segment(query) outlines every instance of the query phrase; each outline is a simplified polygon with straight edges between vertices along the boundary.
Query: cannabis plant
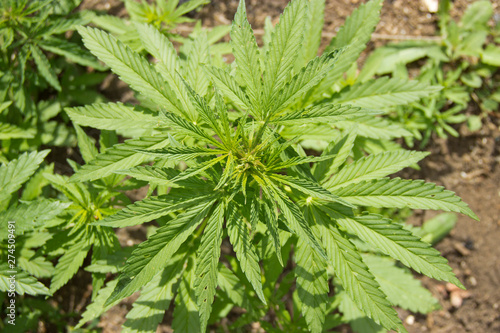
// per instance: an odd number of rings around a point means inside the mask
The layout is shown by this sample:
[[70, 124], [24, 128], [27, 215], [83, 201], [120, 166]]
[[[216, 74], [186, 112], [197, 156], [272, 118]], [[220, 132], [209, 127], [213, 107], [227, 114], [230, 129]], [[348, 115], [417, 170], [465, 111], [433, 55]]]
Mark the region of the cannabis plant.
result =
[[[36, 319], [43, 313], [34, 299], [22, 295], [43, 296], [51, 295], [50, 290], [39, 280], [51, 277], [54, 270], [52, 263], [47, 257], [41, 254], [40, 250], [54, 234], [49, 229], [58, 215], [67, 208], [68, 204], [55, 200], [43, 198], [44, 188], [47, 184], [43, 177], [43, 173], [52, 171], [53, 166], [46, 166], [39, 169], [49, 151], [45, 150], [38, 152], [24, 153], [16, 159], [0, 166], [0, 256], [2, 260], [0, 267], [0, 282], [2, 313], [8, 313], [5, 306], [12, 304], [3, 301], [9, 298], [16, 300], [16, 323], [25, 329], [36, 328]], [[0, 329], [13, 326], [6, 323], [9, 318], [5, 316], [5, 321], [0, 322]], [[11, 287], [11, 275], [15, 275], [15, 289]]]
[[[450, 18], [450, 0], [442, 0], [438, 13], [440, 40], [423, 41], [419, 40], [390, 44], [375, 51], [368, 59], [359, 77], [360, 80], [365, 80], [373, 75], [381, 75], [390, 74], [394, 77], [408, 78], [409, 70], [416, 61], [426, 61], [416, 76], [419, 81], [442, 86], [442, 90], [433, 94], [422, 101], [391, 110], [389, 117], [403, 124], [413, 135], [415, 139], [422, 141], [422, 146], [426, 145], [433, 133], [444, 138], [450, 135], [457, 137], [458, 133], [452, 125], [466, 122], [472, 132], [481, 128], [481, 119], [498, 109], [500, 101], [499, 87], [497, 78], [498, 74], [500, 50], [498, 37], [500, 33], [500, 24], [490, 28], [489, 22], [493, 15], [493, 6], [489, 0], [477, 1], [471, 4], [458, 23]], [[468, 116], [463, 112], [472, 104], [476, 106], [479, 114]], [[413, 137], [407, 136], [407, 144], [413, 144]]]
[[94, 17], [93, 21], [97, 26], [106, 30], [112, 33], [120, 40], [128, 45], [136, 51], [142, 51], [144, 49], [133, 23], [145, 23], [153, 25], [170, 39], [181, 41], [185, 40], [179, 35], [172, 31], [180, 24], [195, 21], [187, 16], [188, 13], [199, 8], [209, 2], [209, 0], [194, 0], [184, 1], [179, 4], [180, 0], [158, 0], [148, 2], [144, 0], [139, 1], [133, 0], [123, 0], [129, 17], [127, 20], [110, 15], [99, 15]]
[[[151, 25], [135, 25], [145, 49], [156, 58], [155, 66], [111, 35], [94, 28], [78, 28], [85, 44], [91, 51], [142, 96], [143, 107], [120, 104], [97, 104], [65, 110], [75, 123], [104, 130], [135, 131], [136, 137], [107, 149], [79, 169], [69, 180], [78, 183], [118, 174], [149, 182], [158, 191], [91, 225], [118, 229], [157, 220], [159, 228], [132, 252], [124, 266], [116, 267], [119, 276], [105, 285], [84, 314], [81, 325], [137, 291], [141, 291], [123, 327], [128, 331], [155, 331], [171, 301], [175, 302], [172, 326], [178, 332], [205, 332], [208, 324], [224, 316], [234, 306], [243, 307], [252, 318], [263, 318], [271, 308], [282, 267], [293, 267], [293, 273], [286, 276], [295, 281], [296, 303], [308, 330], [321, 333], [336, 305], [329, 302], [330, 278], [337, 280], [336, 293], [343, 293], [356, 309], [387, 329], [401, 331], [405, 329], [355, 243], [359, 240], [417, 272], [463, 287], [439, 252], [410, 231], [382, 216], [363, 212], [363, 207], [434, 209], [458, 212], [477, 218], [462, 200], [444, 188], [422, 181], [387, 177], [391, 174], [416, 163], [428, 154], [421, 152], [395, 150], [364, 156], [352, 151], [358, 130], [347, 125], [374, 119], [379, 105], [349, 105], [356, 97], [345, 92], [344, 104], [323, 95], [351, 67], [363, 46], [356, 44], [356, 34], [347, 29], [338, 38], [349, 31], [354, 45], [334, 49], [343, 42], [337, 39], [330, 49], [318, 57], [303, 47], [305, 34], [313, 34], [317, 42], [321, 30], [314, 25], [314, 12], [322, 1], [293, 0], [287, 7], [263, 48], [259, 48], [246, 16], [245, 1], [240, 2], [231, 30], [231, 43], [235, 60], [231, 67], [213, 66], [221, 61], [211, 58], [205, 34], [199, 34], [187, 55], [180, 57], [168, 39]], [[308, 155], [299, 143], [308, 135], [308, 124], [343, 129], [330, 137], [321, 155]], [[399, 100], [415, 99], [433, 89], [419, 83], [406, 83], [415, 92], [398, 95]], [[380, 9], [381, 1], [371, 1], [360, 9], [347, 24], [373, 14], [369, 8]], [[386, 98], [396, 81], [374, 80], [365, 93], [386, 90]], [[296, 135], [289, 139], [292, 128]], [[221, 261], [221, 246], [225, 255]]]
[[[45, 244], [44, 251], [52, 258], [59, 258], [53, 273], [50, 289], [52, 294], [68, 282], [79, 270], [88, 254], [92, 253], [90, 266], [121, 250], [117, 237], [111, 229], [92, 225], [92, 223], [116, 212], [113, 206], [130, 203], [129, 199], [120, 192], [135, 187], [134, 180], [125, 180], [123, 175], [112, 175], [91, 182], [69, 183], [67, 176], [47, 173], [43, 175], [54, 189], [60, 192], [60, 200], [68, 206], [66, 210], [58, 215], [58, 222], [52, 224], [52, 230], [56, 235]], [[78, 146], [84, 161], [91, 161], [99, 152], [95, 147], [95, 143], [79, 126], [75, 125], [78, 141]], [[103, 131], [99, 140], [101, 153], [118, 141], [115, 133]], [[95, 296], [105, 280], [105, 274], [99, 271], [92, 271], [92, 284]], [[67, 160], [76, 172], [80, 166], [73, 161]]]
[[[61, 106], [75, 105], [64, 102], [72, 100], [68, 86], [68, 78], [62, 84], [58, 74], [78, 65], [87, 66], [97, 69], [103, 69], [102, 65], [83, 47], [78, 39], [69, 40], [64, 34], [73, 32], [75, 26], [89, 23], [90, 13], [83, 11], [76, 13], [70, 13], [80, 2], [68, 0], [60, 1], [43, 0], [37, 1], [15, 1], [1, 0], [0, 6], [0, 137], [4, 154], [0, 155], [0, 160], [7, 161], [15, 152], [36, 148], [42, 144], [51, 145], [70, 144], [74, 137], [64, 124], [54, 119], [62, 110]], [[61, 99], [53, 100], [58, 93], [63, 93]]]
[[[380, 18], [381, 1], [370, 1], [359, 6], [346, 21], [326, 48], [324, 54], [336, 49], [343, 49], [336, 66], [326, 75], [324, 79], [297, 102], [296, 108], [306, 108], [312, 105], [333, 104], [345, 104], [375, 110], [384, 113], [391, 108], [403, 106], [429, 96], [441, 89], [441, 87], [399, 77], [383, 77], [371, 78], [358, 75], [358, 58], [369, 40]], [[356, 127], [358, 135], [353, 144], [353, 152], [357, 158], [363, 156], [363, 152], [377, 153], [401, 148], [393, 139], [404, 137], [411, 137], [412, 133], [402, 124], [385, 117], [364, 116], [353, 120], [347, 119], [329, 124], [314, 122], [295, 125], [291, 123], [280, 133], [289, 140], [299, 134], [303, 140], [299, 143], [302, 147], [322, 151], [334, 137], [339, 137]], [[297, 70], [317, 55], [321, 38], [322, 18], [324, 14], [324, 1], [313, 1], [308, 11], [304, 33], [304, 46], [300, 52], [295, 69]], [[259, 54], [265, 55], [274, 28], [268, 23], [265, 30], [264, 45]]]

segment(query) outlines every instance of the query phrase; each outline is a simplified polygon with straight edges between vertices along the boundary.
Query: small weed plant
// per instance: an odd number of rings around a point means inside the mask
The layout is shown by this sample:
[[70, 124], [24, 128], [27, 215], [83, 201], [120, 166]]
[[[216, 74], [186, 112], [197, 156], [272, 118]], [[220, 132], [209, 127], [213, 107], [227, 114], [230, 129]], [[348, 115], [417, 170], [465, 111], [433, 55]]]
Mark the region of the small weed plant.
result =
[[[18, 158], [0, 166], [0, 240], [2, 244], [0, 248], [0, 256], [3, 260], [0, 266], [0, 300], [2, 304], [2, 312], [7, 314], [7, 301], [14, 296], [16, 301], [15, 322], [20, 331], [24, 331], [37, 328], [37, 320], [53, 323], [58, 330], [63, 330], [66, 318], [53, 307], [42, 300], [52, 294], [42, 281], [53, 276], [54, 268], [50, 258], [40, 251], [57, 232], [54, 228], [59, 215], [70, 205], [61, 201], [47, 198], [43, 195], [47, 182], [44, 177], [43, 173], [52, 173], [53, 165], [40, 167], [49, 151], [43, 151], [20, 154]], [[0, 329], [4, 331], [11, 330], [12, 326], [6, 319], [0, 323]], [[15, 291], [11, 285], [13, 272], [15, 272]]]
[[[193, 11], [210, 2], [208, 0], [195, 0], [183, 1], [180, 5], [179, 0], [163, 0], [149, 1], [123, 0], [129, 17], [127, 20], [110, 15], [98, 15], [93, 18], [93, 22], [98, 26], [108, 31], [113, 34], [120, 40], [136, 51], [143, 51], [144, 47], [136, 30], [134, 24], [137, 23], [144, 23], [149, 24], [157, 28], [160, 32], [164, 34], [171, 40], [176, 40], [181, 42], [185, 39], [172, 31], [180, 24], [195, 21], [186, 15]], [[219, 27], [226, 31], [222, 35], [228, 33], [225, 28]]]
[[[466, 122], [471, 132], [481, 128], [482, 119], [497, 111], [500, 101], [500, 92], [498, 82], [498, 69], [500, 65], [500, 49], [499, 45], [500, 23], [491, 28], [490, 21], [493, 15], [493, 6], [489, 0], [477, 1], [471, 4], [458, 22], [454, 21], [450, 15], [451, 1], [443, 0], [440, 4], [438, 15], [440, 40], [418, 40], [392, 44], [379, 48], [371, 54], [357, 79], [362, 81], [374, 75], [391, 75], [395, 78], [406, 78], [410, 75], [415, 75], [415, 62], [420, 61], [416, 77], [419, 81], [442, 86], [443, 89], [418, 102], [405, 106], [389, 109], [389, 118], [404, 125], [404, 127], [414, 135], [405, 137], [408, 144], [412, 146], [415, 139], [425, 146], [434, 132], [441, 138], [460, 135], [452, 125]], [[467, 116], [465, 111], [469, 108], [474, 112]]]
[[100, 82], [104, 77], [98, 73], [85, 73], [84, 66], [102, 70], [105, 68], [81, 44], [78, 34], [73, 34], [71, 40], [66, 34], [71, 35], [76, 26], [87, 24], [92, 16], [90, 12], [85, 11], [73, 12], [80, 2], [67, 0], [55, 1], [47, 0], [33, 1], [23, 0], [17, 1], [1, 0], [0, 5], [0, 137], [1, 143], [0, 160], [4, 162], [16, 158], [16, 154], [28, 150], [35, 150], [42, 145], [52, 146], [71, 145], [76, 141], [74, 133], [61, 119], [56, 119], [64, 107], [92, 103], [104, 99], [97, 92], [84, 89]]
[[[231, 330], [242, 330], [242, 326], [259, 320], [268, 332], [288, 330], [319, 332], [359, 318], [388, 330], [406, 331], [392, 306], [397, 303], [422, 313], [431, 310], [401, 299], [409, 293], [393, 292], [381, 276], [393, 276], [392, 285], [404, 280], [416, 299], [426, 302], [425, 289], [393, 260], [424, 275], [463, 287], [439, 252], [409, 229], [364, 208], [396, 208], [431, 209], [455, 212], [478, 218], [456, 194], [428, 182], [387, 177], [423, 159], [427, 153], [394, 149], [366, 155], [370, 148], [370, 125], [390, 132], [376, 115], [384, 105], [412, 103], [440, 88], [419, 82], [384, 78], [361, 82], [348, 81], [349, 74], [377, 23], [382, 0], [371, 1], [357, 9], [322, 55], [316, 56], [322, 31], [316, 17], [322, 17], [324, 1], [292, 0], [275, 27], [267, 27], [262, 49], [258, 45], [246, 17], [245, 1], [240, 2], [230, 33], [235, 61], [229, 66], [210, 53], [207, 33], [200, 31], [177, 53], [170, 41], [154, 25], [135, 24], [142, 45], [156, 60], [155, 65], [110, 34], [94, 28], [78, 28], [88, 49], [139, 93], [140, 107], [111, 102], [65, 109], [75, 124], [128, 134], [133, 138], [96, 152], [87, 141], [87, 162], [69, 179], [76, 184], [125, 175], [150, 184], [147, 197], [105, 217], [92, 213], [80, 228], [123, 228], [156, 221], [155, 229], [125, 260], [93, 261], [93, 271], [120, 273], [102, 287], [84, 314], [79, 326], [92, 320], [128, 296], [141, 291], [124, 324], [125, 331], [154, 332], [173, 301], [174, 305], [172, 327], [176, 332], [204, 332], [238, 306], [245, 313], [229, 325]], [[303, 142], [311, 139], [311, 129], [328, 131], [320, 136], [324, 144], [321, 154], [305, 153]], [[293, 287], [293, 311], [285, 306], [283, 298]], [[366, 137], [358, 141], [358, 133]]]

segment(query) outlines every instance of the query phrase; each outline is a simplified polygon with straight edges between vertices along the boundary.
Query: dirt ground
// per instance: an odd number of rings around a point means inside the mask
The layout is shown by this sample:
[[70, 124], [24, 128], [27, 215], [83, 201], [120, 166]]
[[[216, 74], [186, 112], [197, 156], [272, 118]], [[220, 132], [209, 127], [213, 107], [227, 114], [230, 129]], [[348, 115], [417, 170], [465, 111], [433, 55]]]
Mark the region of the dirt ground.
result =
[[[411, 333], [429, 332], [442, 333], [483, 332], [500, 332], [500, 248], [498, 244], [500, 237], [500, 170], [499, 166], [500, 132], [498, 128], [499, 122], [489, 120], [478, 133], [470, 133], [464, 125], [460, 130], [461, 134], [460, 138], [437, 139], [427, 148], [433, 153], [422, 162], [420, 171], [406, 171], [405, 176], [416, 179], [424, 179], [444, 186], [449, 190], [455, 191], [474, 211], [481, 220], [476, 221], [464, 216], [459, 216], [457, 224], [449, 236], [437, 245], [437, 249], [447, 258], [454, 271], [467, 289], [461, 306], [453, 306], [450, 299], [450, 293], [445, 284], [422, 276], [422, 281], [440, 301], [442, 309], [426, 316], [416, 316], [414, 324], [413, 319], [408, 312], [401, 311], [400, 315]], [[415, 214], [412, 222], [418, 225], [437, 213], [427, 211]]]
[[[460, 138], [435, 139], [425, 148], [433, 153], [420, 164], [421, 170], [404, 171], [404, 177], [422, 179], [442, 185], [455, 192], [466, 201], [481, 220], [478, 222], [464, 216], [459, 216], [457, 225], [450, 235], [436, 246], [448, 260], [454, 271], [467, 288], [460, 306], [453, 305], [450, 299], [451, 289], [444, 284], [422, 276], [421, 281], [440, 301], [442, 309], [428, 315], [416, 315], [400, 310], [400, 316], [410, 333], [451, 333], [474, 332], [481, 333], [500, 332], [500, 166], [500, 142], [499, 119], [492, 116], [478, 132], [470, 133], [465, 126], [459, 127]], [[437, 16], [429, 11], [421, 0], [385, 0], [382, 12], [382, 17], [370, 46], [411, 36], [433, 36], [436, 31]], [[363, 0], [326, 0], [325, 33], [324, 44], [328, 43], [329, 35], [334, 35], [345, 19]], [[230, 23], [238, 4], [238, 0], [214, 0], [193, 16], [202, 20], [204, 27]], [[249, 20], [254, 29], [262, 29], [267, 15], [275, 23], [289, 0], [247, 0]], [[105, 332], [118, 332], [131, 303], [130, 300], [110, 310], [100, 323]], [[123, 6], [119, 0], [86, 0], [85, 6], [106, 10], [113, 14], [123, 14]], [[452, 16], [458, 18], [473, 0], [455, 0]], [[436, 214], [435, 212], [417, 212], [412, 219], [412, 223], [419, 224]], [[495, 18], [500, 19], [500, 0], [493, 0]], [[159, 332], [170, 332], [168, 325], [161, 325]], [[139, 229], [135, 231], [137, 239], [143, 237]], [[470, 113], [476, 111], [471, 107]]]

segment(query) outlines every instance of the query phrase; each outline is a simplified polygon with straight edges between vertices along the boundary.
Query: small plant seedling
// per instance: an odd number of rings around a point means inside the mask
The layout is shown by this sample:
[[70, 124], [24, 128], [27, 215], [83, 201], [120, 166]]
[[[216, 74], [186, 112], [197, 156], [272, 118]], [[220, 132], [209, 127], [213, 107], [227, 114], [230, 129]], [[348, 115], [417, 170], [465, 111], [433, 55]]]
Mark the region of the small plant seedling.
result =
[[[413, 135], [404, 137], [411, 147], [415, 139], [421, 141], [421, 146], [426, 146], [434, 132], [443, 139], [450, 135], [458, 137], [459, 133], [452, 125], [466, 122], [471, 131], [478, 131], [482, 125], [482, 119], [491, 113], [497, 111], [500, 101], [500, 92], [498, 82], [498, 69], [500, 65], [500, 48], [499, 44], [500, 26], [490, 27], [489, 22], [493, 15], [493, 7], [490, 0], [477, 1], [470, 5], [459, 21], [455, 21], [450, 17], [451, 1], [443, 0], [440, 4], [438, 15], [440, 40], [422, 40], [408, 41], [401, 43], [393, 43], [375, 50], [368, 59], [359, 77], [361, 81], [372, 76], [389, 74], [394, 77], [405, 78], [409, 76], [409, 67], [415, 68], [416, 61], [426, 62], [420, 66], [417, 77], [419, 81], [444, 87], [421, 101], [387, 110], [389, 118], [404, 125]], [[471, 105], [475, 112], [471, 116], [465, 113]]]

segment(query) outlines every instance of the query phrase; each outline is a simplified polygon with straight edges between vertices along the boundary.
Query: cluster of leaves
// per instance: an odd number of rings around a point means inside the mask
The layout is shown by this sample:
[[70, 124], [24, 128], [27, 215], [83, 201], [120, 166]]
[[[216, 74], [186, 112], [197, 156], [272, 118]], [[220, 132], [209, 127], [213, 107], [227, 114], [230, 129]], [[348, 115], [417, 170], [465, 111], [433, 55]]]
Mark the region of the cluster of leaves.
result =
[[[48, 0], [28, 1], [1, 0], [0, 5], [0, 138], [2, 142], [2, 150], [0, 160], [6, 161], [19, 152], [35, 149], [41, 145], [70, 145], [74, 140], [74, 135], [64, 123], [54, 119], [62, 110], [64, 106], [93, 102], [103, 99], [95, 92], [84, 91], [86, 87], [97, 84], [104, 78], [101, 74], [86, 74], [80, 65], [100, 69], [105, 69], [89, 52], [82, 47], [77, 34], [70, 41], [65, 34], [74, 30], [76, 26], [89, 23], [91, 14], [84, 11], [72, 12], [80, 2], [71, 0], [57, 1]], [[57, 99], [53, 97], [59, 95]]]
[[[374, 51], [368, 59], [360, 75], [362, 80], [377, 75], [390, 74], [394, 77], [408, 78], [409, 68], [415, 72], [415, 66], [411, 65], [417, 61], [419, 71], [416, 76], [419, 81], [442, 86], [442, 90], [433, 95], [407, 107], [399, 107], [388, 112], [391, 118], [403, 124], [414, 136], [407, 138], [407, 143], [412, 145], [415, 138], [425, 146], [433, 133], [445, 138], [448, 134], [458, 137], [458, 133], [451, 125], [467, 121], [470, 130], [475, 131], [481, 127], [481, 119], [498, 109], [500, 101], [500, 88], [498, 81], [500, 62], [500, 23], [497, 22], [495, 27], [490, 27], [489, 22], [493, 14], [493, 6], [489, 0], [475, 1], [465, 12], [459, 22], [455, 22], [450, 16], [450, 0], [440, 0], [439, 17], [440, 40], [426, 41], [421, 40], [390, 44]], [[463, 111], [467, 109], [472, 101], [479, 112], [475, 115], [466, 116]]]
[[[59, 115], [63, 107], [106, 101], [95, 89], [85, 89], [100, 83], [106, 75], [82, 68], [105, 69], [81, 44], [79, 36], [72, 33], [75, 27], [89, 23], [94, 16], [92, 12], [76, 10], [80, 2], [71, 0], [7, 1], [0, 2], [0, 38], [1, 42], [0, 77], [0, 135], [2, 150], [0, 158], [6, 164], [1, 167], [2, 191], [0, 217], [4, 246], [0, 250], [0, 254], [6, 264], [9, 251], [7, 244], [8, 221], [16, 221], [17, 250], [16, 255], [18, 272], [16, 290], [19, 295], [46, 296], [52, 295], [71, 279], [81, 267], [88, 254], [92, 253], [90, 265], [85, 268], [92, 273], [93, 298], [103, 284], [106, 274], [93, 265], [115, 257], [122, 261], [129, 249], [122, 253], [115, 235], [110, 228], [92, 227], [90, 223], [115, 212], [112, 206], [129, 204], [130, 200], [119, 191], [141, 187], [145, 184], [132, 180], [124, 180], [124, 176], [114, 175], [93, 182], [73, 184], [68, 182], [66, 176], [54, 174], [53, 165], [45, 167], [32, 176], [49, 151], [21, 155], [22, 151], [35, 149], [41, 145], [71, 145], [76, 140], [84, 160], [90, 161], [98, 154], [93, 141], [76, 125], [74, 131], [64, 123], [68, 120], [65, 114]], [[54, 324], [60, 332], [65, 329], [67, 320], [61, 316], [56, 308], [43, 306], [44, 302], [38, 299], [21, 297], [17, 307], [18, 327], [22, 329], [37, 328], [37, 320], [42, 317], [44, 322]], [[119, 141], [115, 133], [103, 131], [99, 142], [101, 152]], [[180, 7], [168, 18], [178, 23], [182, 21], [181, 14], [197, 6], [193, 1]], [[226, 28], [213, 30], [207, 37], [212, 44], [228, 32]], [[5, 263], [1, 268], [1, 291], [7, 290], [8, 270]], [[19, 187], [30, 178], [18, 202]], [[159, 1], [159, 6], [177, 6], [175, 0], [166, 3]], [[58, 200], [48, 199], [58, 195], [54, 190], [48, 190], [48, 183], [59, 192]], [[73, 161], [67, 160], [75, 171], [79, 168]], [[52, 279], [49, 289], [44, 284], [47, 279]]]
[[205, 4], [209, 3], [209, 0], [195, 0], [183, 1], [180, 5], [178, 0], [158, 0], [153, 2], [130, 0], [123, 0], [126, 9], [130, 19], [124, 19], [109, 15], [99, 15], [94, 17], [92, 22], [99, 27], [108, 31], [137, 52], [144, 50], [143, 45], [133, 23], [142, 23], [151, 24], [171, 40], [184, 41], [184, 38], [172, 31], [181, 23], [191, 22], [195, 21], [186, 15], [199, 8]]
[[[37, 171], [49, 151], [45, 151], [26, 153], [0, 167], [0, 256], [3, 260], [0, 266], [0, 287], [2, 304], [10, 287], [9, 279], [13, 270], [11, 265], [16, 265], [16, 277], [15, 290], [18, 295], [48, 296], [52, 294], [49, 290], [39, 279], [50, 278], [54, 271], [51, 260], [37, 250], [43, 247], [55, 234], [49, 230], [54, 226], [54, 220], [70, 205], [61, 201], [44, 198], [42, 194], [47, 183], [42, 174], [52, 172], [53, 166], [46, 166]], [[25, 328], [36, 327], [38, 317], [45, 313], [49, 313], [47, 305], [41, 306], [40, 301], [32, 298], [18, 298], [18, 326]], [[19, 192], [22, 186], [24, 191]], [[0, 325], [3, 329], [3, 321]], [[2, 311], [6, 310], [2, 306]]]
[[[16, 291], [18, 295], [40, 295], [51, 296], [72, 278], [82, 266], [85, 258], [91, 253], [91, 262], [85, 269], [92, 273], [93, 299], [103, 284], [106, 274], [93, 267], [111, 258], [122, 258], [126, 253], [130, 254], [130, 249], [121, 249], [116, 234], [110, 229], [91, 225], [91, 223], [116, 212], [113, 206], [129, 204], [130, 200], [120, 192], [145, 185], [131, 180], [125, 180], [119, 175], [114, 175], [89, 183], [69, 183], [66, 176], [54, 174], [52, 165], [43, 167], [35, 173], [49, 151], [26, 153], [0, 167], [1, 195], [0, 225], [2, 245], [0, 249], [0, 256], [5, 259], [0, 268], [0, 290], [5, 291], [9, 289], [8, 279], [12, 270], [7, 263], [8, 254], [16, 261]], [[50, 318], [52, 312], [57, 313], [57, 309], [40, 306], [40, 301], [32, 298], [21, 298], [18, 307], [18, 325], [25, 329], [36, 328], [38, 319], [41, 315], [45, 321], [56, 325], [61, 330], [66, 329], [65, 319], [60, 315]], [[95, 144], [83, 131], [80, 127], [76, 126], [78, 145], [85, 161], [89, 161], [98, 154]], [[104, 131], [101, 135], [100, 146], [102, 152], [108, 147], [118, 142], [114, 133]], [[7, 240], [8, 236], [9, 221], [14, 221], [15, 248], [9, 247]], [[59, 192], [58, 200], [46, 199], [55, 196], [46, 186], [50, 185]], [[36, 279], [51, 279], [50, 289]], [[19, 200], [17, 192], [28, 178]], [[67, 160], [76, 171], [79, 167], [75, 162]], [[57, 265], [52, 265], [57, 259]]]
[[[140, 94], [141, 107], [115, 103], [100, 103], [65, 110], [75, 124], [130, 134], [133, 138], [94, 154], [89, 141], [85, 141], [87, 163], [77, 169], [64, 193], [75, 203], [73, 185], [102, 180], [104, 187], [117, 183], [105, 180], [125, 175], [150, 184], [148, 196], [101, 220], [92, 216], [81, 230], [96, 228], [112, 236], [111, 228], [138, 225], [156, 220], [158, 227], [129, 256], [93, 262], [93, 272], [121, 274], [101, 288], [79, 323], [80, 327], [136, 291], [142, 292], [123, 324], [125, 331], [154, 332], [171, 302], [175, 302], [172, 329], [183, 332], [204, 332], [208, 324], [216, 322], [235, 306], [247, 310], [231, 329], [275, 315], [281, 328], [266, 322], [266, 330], [301, 329], [320, 332], [342, 321], [368, 317], [387, 330], [406, 331], [391, 304], [406, 306], [412, 310], [426, 312], [429, 308], [416, 308], [419, 303], [406, 299], [382, 278], [394, 273], [425, 299], [428, 295], [393, 260], [422, 274], [463, 287], [440, 254], [414, 232], [378, 214], [366, 213], [364, 207], [434, 209], [457, 212], [478, 218], [459, 197], [435, 184], [387, 176], [420, 161], [428, 154], [402, 150], [387, 140], [409, 132], [375, 115], [385, 108], [412, 103], [440, 89], [434, 86], [401, 78], [362, 80], [355, 76], [356, 61], [377, 24], [382, 0], [372, 0], [355, 11], [322, 55], [316, 56], [320, 43], [324, 0], [292, 0], [275, 27], [267, 26], [263, 48], [259, 48], [246, 16], [245, 1], [241, 1], [231, 29], [231, 45], [235, 61], [229, 66], [210, 50], [207, 33], [200, 31], [178, 53], [164, 34], [150, 24], [134, 24], [144, 49], [157, 60], [153, 64], [115, 37], [97, 28], [78, 28], [87, 48]], [[294, 318], [279, 304], [295, 282]], [[307, 155], [303, 148], [310, 145], [323, 153]], [[221, 258], [221, 245], [233, 248]], [[339, 307], [344, 317], [331, 313]]]
[[[115, 254], [121, 250], [117, 237], [110, 229], [92, 225], [92, 223], [116, 212], [113, 207], [131, 203], [129, 199], [122, 192], [128, 189], [136, 188], [145, 185], [131, 180], [124, 180], [124, 176], [114, 175], [90, 182], [69, 183], [67, 176], [52, 174], [45, 174], [44, 176], [52, 187], [58, 191], [60, 200], [68, 204], [67, 209], [58, 216], [57, 235], [50, 240], [44, 250], [52, 257], [60, 257], [53, 273], [50, 289], [51, 294], [55, 292], [69, 281], [79, 270], [88, 254], [92, 253], [90, 264], [87, 268], [92, 274], [92, 286], [94, 291], [92, 298], [96, 296], [97, 292], [103, 284], [106, 276], [98, 270], [93, 270], [92, 266], [104, 260], [111, 254]], [[91, 161], [99, 152], [95, 147], [95, 143], [79, 126], [75, 125], [79, 148], [84, 161]], [[101, 154], [118, 142], [116, 133], [103, 131], [99, 141]], [[80, 167], [75, 161], [67, 160], [76, 173]]]

